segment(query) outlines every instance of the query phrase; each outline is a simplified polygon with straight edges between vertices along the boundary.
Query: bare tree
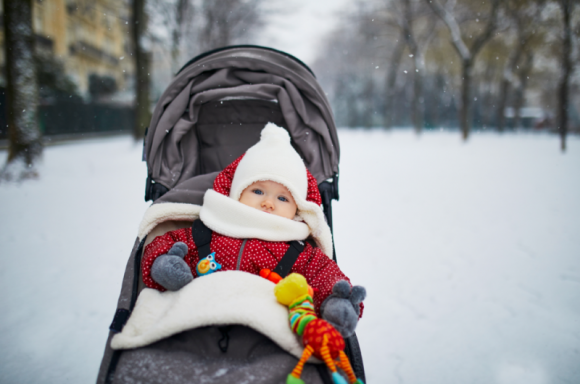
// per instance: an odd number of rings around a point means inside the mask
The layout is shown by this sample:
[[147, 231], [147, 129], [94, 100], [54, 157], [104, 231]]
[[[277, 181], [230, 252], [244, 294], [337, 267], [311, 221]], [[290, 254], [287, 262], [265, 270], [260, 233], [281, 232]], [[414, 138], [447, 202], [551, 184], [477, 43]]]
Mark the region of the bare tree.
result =
[[487, 23], [479, 35], [474, 37], [475, 33], [471, 33], [470, 37], [473, 41], [470, 46], [466, 44], [459, 25], [454, 13], [456, 0], [449, 0], [444, 8], [437, 0], [425, 0], [433, 10], [441, 19], [447, 27], [451, 35], [451, 41], [453, 46], [460, 57], [462, 70], [461, 94], [459, 112], [459, 122], [462, 132], [463, 139], [465, 140], [469, 137], [471, 122], [471, 103], [472, 105], [471, 92], [472, 70], [476, 56], [487, 42], [491, 39], [496, 28], [496, 21], [499, 8], [500, 0], [491, 0], [491, 6], [487, 16]]
[[520, 110], [523, 103], [524, 95], [528, 76], [533, 66], [533, 58], [534, 38], [536, 38], [541, 34], [537, 30], [540, 23], [541, 12], [545, 4], [545, 0], [509, 0], [504, 2], [504, 7], [508, 16], [508, 22], [514, 25], [515, 31], [514, 44], [503, 72], [503, 76], [501, 81], [496, 121], [498, 130], [503, 131], [505, 127], [505, 109], [507, 105], [508, 95], [511, 88], [515, 87], [514, 107], [515, 111], [515, 127], [519, 125]]
[[144, 39], [147, 28], [147, 15], [145, 11], [145, 0], [133, 0], [132, 7], [132, 26], [133, 48], [135, 64], [135, 118], [133, 132], [134, 139], [138, 139], [144, 136], [146, 128], [150, 122], [151, 117], [150, 104], [150, 79], [151, 54], [144, 45]]
[[180, 46], [185, 27], [186, 20], [190, 19], [191, 15], [192, 6], [189, 0], [177, 0], [174, 9], [174, 13], [175, 25], [173, 26], [172, 37], [172, 49], [171, 53], [172, 61], [172, 72], [176, 74], [180, 67], [181, 51]]
[[263, 23], [260, 7], [262, 0], [202, 0], [200, 7], [200, 14], [204, 17], [205, 21], [200, 34], [199, 44], [203, 51], [230, 45], [237, 40], [249, 35], [253, 31], [261, 27]]
[[561, 149], [564, 153], [566, 149], [566, 139], [568, 128], [568, 114], [569, 92], [569, 83], [572, 70], [572, 62], [571, 58], [572, 52], [572, 44], [571, 15], [574, 0], [558, 0], [561, 9], [563, 26], [562, 35], [561, 75], [559, 84], [557, 118], [557, 126], [561, 139]]
[[525, 98], [525, 92], [527, 88], [529, 81], [529, 76], [533, 68], [534, 59], [534, 55], [532, 51], [527, 51], [520, 66], [519, 66], [517, 74], [519, 82], [515, 88], [514, 103], [514, 127], [519, 127], [521, 120], [521, 110], [524, 104]]
[[195, 23], [193, 19], [194, 13], [194, 0], [159, 0], [147, 3], [146, 11], [150, 16], [148, 23], [147, 37], [155, 44], [161, 47], [164, 47], [168, 54], [164, 55], [164, 59], [170, 64], [172, 74], [176, 74], [182, 65], [183, 45], [188, 42], [182, 38], [190, 33], [192, 28]]
[[416, 4], [414, 8], [411, 0], [401, 0], [403, 7], [403, 17], [399, 18], [402, 32], [413, 60], [413, 97], [411, 107], [411, 114], [414, 127], [416, 133], [420, 134], [423, 128], [424, 114], [423, 80], [425, 72], [424, 57], [424, 51], [433, 35], [436, 23], [434, 18], [430, 17], [422, 37], [415, 32], [413, 24], [416, 20], [425, 15], [424, 9], [421, 9], [421, 3]]
[[38, 177], [35, 164], [42, 154], [41, 136], [38, 126], [37, 108], [38, 100], [38, 87], [36, 79], [34, 57], [34, 38], [32, 26], [32, 0], [3, 0], [6, 69], [7, 91], [7, 117], [9, 132], [9, 150], [7, 162], [0, 172], [0, 180], [20, 180]]
[[393, 108], [394, 102], [397, 92], [396, 84], [397, 74], [406, 45], [403, 32], [402, 31], [390, 56], [390, 63], [386, 79], [386, 90], [385, 101], [384, 116], [385, 126], [387, 129], [392, 127], [393, 123]]

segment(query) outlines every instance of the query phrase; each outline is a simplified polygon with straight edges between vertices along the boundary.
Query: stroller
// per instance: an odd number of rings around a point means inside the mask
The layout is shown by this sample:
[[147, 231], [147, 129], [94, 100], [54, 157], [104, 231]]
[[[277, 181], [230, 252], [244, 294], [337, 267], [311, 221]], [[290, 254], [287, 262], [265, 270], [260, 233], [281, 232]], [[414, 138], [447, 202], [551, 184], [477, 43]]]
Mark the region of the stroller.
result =
[[[189, 227], [198, 217], [204, 194], [212, 185], [218, 173], [258, 141], [263, 128], [269, 121], [289, 131], [293, 146], [319, 184], [324, 213], [332, 231], [331, 199], [338, 200], [339, 143], [330, 105], [311, 70], [299, 60], [283, 52], [258, 46], [232, 46], [211, 51], [193, 58], [181, 69], [157, 103], [144, 141], [143, 158], [148, 168], [145, 201], [154, 201], [145, 214], [127, 264], [120, 295], [96, 383], [186, 383], [193, 382], [236, 383], [241, 382], [264, 383], [283, 382], [300, 356], [300, 346], [279, 329], [257, 329], [249, 324], [220, 324], [214, 321], [191, 320], [186, 327], [176, 325], [166, 318], [175, 309], [150, 296], [152, 306], [148, 313], [137, 305], [141, 291], [145, 288], [141, 274], [141, 258], [144, 247], [156, 237], [172, 230]], [[345, 340], [345, 351], [356, 375], [364, 381], [364, 369], [357, 339], [355, 334]], [[303, 379], [308, 383], [332, 383], [330, 375], [324, 364], [305, 365]], [[199, 281], [198, 292], [211, 295], [212, 286], [203, 286], [204, 279], [195, 279], [190, 285]], [[143, 322], [156, 332], [139, 333]], [[282, 323], [287, 323], [287, 313], [281, 313]], [[260, 278], [250, 274], [238, 272], [249, 278]], [[196, 306], [204, 305], [200, 298]]]

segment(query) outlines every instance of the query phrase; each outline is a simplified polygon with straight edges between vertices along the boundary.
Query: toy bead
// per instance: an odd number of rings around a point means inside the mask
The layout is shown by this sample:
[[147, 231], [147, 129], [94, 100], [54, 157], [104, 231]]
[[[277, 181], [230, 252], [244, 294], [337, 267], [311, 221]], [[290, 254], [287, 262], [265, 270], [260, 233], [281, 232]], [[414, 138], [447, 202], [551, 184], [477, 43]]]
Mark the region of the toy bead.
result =
[[221, 264], [217, 263], [215, 260], [215, 251], [199, 261], [196, 266], [196, 269], [198, 276], [202, 276], [207, 275], [216, 271], [222, 268]]
[[335, 384], [348, 384], [346, 380], [337, 372], [335, 372], [332, 374], [332, 378]]
[[259, 273], [260, 276], [276, 284], [281, 280], [283, 280], [281, 276], [275, 272], [274, 272], [269, 269], [262, 269]]
[[286, 384], [305, 384], [305, 382], [301, 379], [292, 375], [293, 374], [289, 374], [286, 381]]

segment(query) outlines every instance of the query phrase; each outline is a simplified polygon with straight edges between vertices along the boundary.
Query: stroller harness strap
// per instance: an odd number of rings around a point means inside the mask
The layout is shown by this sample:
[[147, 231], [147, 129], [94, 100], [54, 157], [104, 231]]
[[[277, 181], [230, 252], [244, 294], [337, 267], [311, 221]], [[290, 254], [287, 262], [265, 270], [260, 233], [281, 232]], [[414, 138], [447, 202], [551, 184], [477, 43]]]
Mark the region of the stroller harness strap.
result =
[[[193, 221], [192, 230], [192, 236], [198, 250], [199, 256], [200, 259], [207, 256], [211, 253], [210, 246], [212, 236], [212, 232], [200, 219]], [[287, 276], [290, 272], [298, 257], [305, 247], [305, 243], [302, 241], [289, 241], [290, 246], [273, 271], [275, 272], [283, 278]], [[241, 251], [243, 252], [243, 247]]]
[[204, 258], [211, 253], [210, 246], [212, 236], [212, 232], [202, 221], [198, 219], [193, 222], [192, 229], [192, 236], [198, 251], [200, 259]]
[[290, 246], [278, 264], [273, 271], [283, 278], [287, 276], [290, 272], [298, 257], [305, 247], [305, 243], [302, 241], [289, 241]]

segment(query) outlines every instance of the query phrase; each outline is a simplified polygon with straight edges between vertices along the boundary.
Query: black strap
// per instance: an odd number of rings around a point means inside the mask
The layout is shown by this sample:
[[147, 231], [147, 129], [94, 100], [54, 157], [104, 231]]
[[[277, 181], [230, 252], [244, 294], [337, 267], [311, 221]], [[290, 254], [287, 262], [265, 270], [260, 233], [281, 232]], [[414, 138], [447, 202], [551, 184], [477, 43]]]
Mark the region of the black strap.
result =
[[290, 272], [297, 259], [300, 254], [304, 250], [305, 244], [303, 241], [289, 241], [290, 246], [278, 264], [273, 271], [279, 275], [283, 278], [287, 276]]
[[345, 353], [349, 359], [352, 368], [354, 372], [356, 377], [364, 382], [366, 382], [365, 372], [362, 357], [362, 353], [359, 345], [358, 340], [356, 333], [351, 336], [344, 339], [345, 343]]
[[115, 312], [114, 318], [109, 328], [111, 331], [116, 332], [116, 333], [121, 332], [129, 317], [131, 313], [128, 309], [120, 308]]
[[212, 232], [200, 219], [194, 221], [192, 227], [192, 236], [198, 250], [199, 255], [199, 259], [205, 258], [207, 256], [211, 253], [210, 246], [212, 236]]

